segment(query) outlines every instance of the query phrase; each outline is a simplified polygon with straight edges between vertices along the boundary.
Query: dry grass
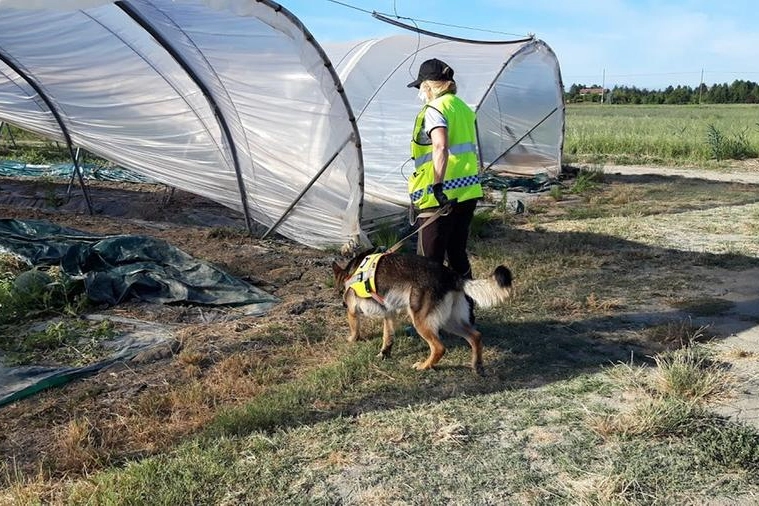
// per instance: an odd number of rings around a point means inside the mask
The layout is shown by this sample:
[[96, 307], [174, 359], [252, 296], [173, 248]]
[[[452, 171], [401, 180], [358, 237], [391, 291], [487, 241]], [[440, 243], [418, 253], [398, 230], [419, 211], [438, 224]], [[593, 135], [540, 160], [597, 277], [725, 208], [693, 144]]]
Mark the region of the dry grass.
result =
[[659, 392], [664, 395], [675, 396], [694, 402], [702, 402], [717, 399], [724, 399], [734, 388], [734, 379], [727, 369], [726, 364], [714, 361], [711, 352], [706, 352], [702, 347], [690, 346], [684, 349], [656, 356], [657, 370], [658, 374], [654, 378]]
[[[55, 474], [85, 474], [118, 462], [126, 455], [150, 455], [166, 451], [209, 424], [219, 409], [240, 406], [294, 372], [286, 363], [300, 364], [302, 369], [298, 374], [304, 373], [306, 364], [317, 367], [332, 359], [326, 349], [314, 354], [312, 347], [288, 346], [283, 350], [265, 347], [227, 355], [201, 343], [210, 336], [207, 328], [191, 332], [185, 331], [182, 336], [184, 348], [177, 356], [172, 365], [173, 373], [168, 374], [174, 381], [143, 385], [128, 403], [113, 402], [110, 414], [102, 413], [96, 417], [86, 415], [86, 408], [73, 410], [54, 426], [50, 443], [45, 446], [46, 466]], [[245, 336], [255, 339], [255, 332], [266, 333], [271, 329], [261, 327]]]
[[702, 326], [694, 325], [692, 319], [681, 319], [679, 320], [669, 320], [663, 323], [647, 327], [643, 332], [643, 338], [647, 341], [663, 344], [668, 348], [679, 349], [697, 343], [707, 342], [715, 337], [709, 333], [709, 326]]
[[61, 472], [78, 472], [85, 473], [98, 467], [105, 459], [104, 449], [114, 448], [115, 441], [104, 440], [113, 433], [104, 434], [102, 430], [86, 418], [73, 419], [58, 428], [52, 436], [55, 443], [56, 467]]
[[661, 353], [654, 356], [655, 368], [637, 368], [626, 365], [618, 366], [612, 376], [621, 388], [633, 388], [634, 392], [622, 413], [604, 414], [592, 414], [589, 418], [590, 425], [595, 432], [604, 438], [662, 437], [667, 435], [680, 433], [681, 426], [689, 424], [694, 416], [698, 416], [704, 403], [717, 401], [722, 403], [736, 388], [736, 380], [723, 363], [713, 361], [714, 353], [706, 347], [691, 342], [687, 347]]
[[[544, 203], [544, 212], [493, 220], [491, 235], [472, 244], [474, 272], [482, 276], [504, 260], [516, 275], [515, 297], [506, 307], [477, 314], [486, 338], [484, 356], [488, 375], [484, 380], [467, 374], [467, 344], [452, 340], [441, 368], [423, 375], [409, 368], [426, 350], [423, 341], [398, 335], [392, 359], [376, 361], [381, 327], [369, 325], [370, 341], [347, 346], [345, 314], [329, 288], [327, 261], [319, 254], [305, 260], [291, 251], [273, 249], [266, 263], [223, 258], [239, 272], [267, 281], [284, 302], [266, 317], [188, 324], [176, 333], [181, 347], [154, 367], [149, 363], [112, 370], [66, 390], [12, 407], [19, 420], [36, 401], [40, 421], [33, 431], [52, 433], [50, 444], [32, 446], [47, 457], [43, 464], [25, 462], [6, 478], [8, 493], [21, 504], [29, 497], [75, 499], [82, 503], [106, 503], [113, 493], [126, 503], [148, 493], [159, 502], [188, 490], [209, 503], [240, 498], [289, 504], [308, 497], [312, 502], [379, 504], [457, 500], [467, 495], [472, 502], [499, 504], [518, 498], [526, 503], [589, 504], [642, 504], [670, 493], [679, 499], [694, 497], [673, 483], [647, 488], [649, 468], [665, 452], [657, 443], [668, 438], [680, 445], [706, 419], [701, 409], [736, 386], [716, 358], [700, 356], [700, 344], [713, 338], [710, 328], [686, 319], [661, 320], [660, 314], [705, 303], [700, 314], [720, 315], [718, 300], [703, 299], [703, 272], [718, 259], [694, 250], [681, 239], [676, 248], [666, 251], [641, 238], [650, 232], [668, 234], [636, 206], [650, 197], [650, 189], [609, 182], [557, 203]], [[672, 456], [671, 480], [696, 488], [693, 479], [676, 467], [692, 457], [685, 450]], [[730, 486], [751, 488], [743, 480], [717, 472]], [[650, 444], [652, 453], [624, 454], [638, 445]], [[622, 461], [639, 463], [640, 469], [617, 470]], [[680, 211], [684, 201], [673, 197], [666, 208]], [[674, 220], [702, 219], [688, 210]], [[201, 253], [209, 242], [205, 234], [194, 247]], [[600, 211], [607, 217], [575, 218]], [[751, 256], [741, 256], [739, 265], [752, 264]], [[473, 471], [471, 476], [459, 473], [461, 465]], [[57, 481], [68, 475], [74, 486]], [[315, 263], [300, 271], [295, 264]], [[607, 369], [629, 356], [630, 362]], [[13, 432], [23, 434], [20, 421]]]

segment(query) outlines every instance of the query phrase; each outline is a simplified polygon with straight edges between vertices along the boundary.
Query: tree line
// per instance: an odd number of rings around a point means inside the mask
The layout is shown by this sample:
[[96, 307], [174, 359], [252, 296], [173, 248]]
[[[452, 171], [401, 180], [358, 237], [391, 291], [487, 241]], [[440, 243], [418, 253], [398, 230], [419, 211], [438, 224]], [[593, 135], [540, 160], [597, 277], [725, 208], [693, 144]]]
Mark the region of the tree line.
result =
[[670, 85], [663, 90], [650, 90], [633, 86], [616, 86], [610, 89], [596, 85], [572, 84], [565, 94], [566, 103], [587, 102], [600, 102], [616, 104], [697, 104], [701, 103], [710, 104], [750, 104], [759, 103], [759, 84], [751, 81], [736, 80], [732, 83], [714, 84], [710, 86], [703, 84], [694, 88], [689, 86], [679, 85], [675, 87]]

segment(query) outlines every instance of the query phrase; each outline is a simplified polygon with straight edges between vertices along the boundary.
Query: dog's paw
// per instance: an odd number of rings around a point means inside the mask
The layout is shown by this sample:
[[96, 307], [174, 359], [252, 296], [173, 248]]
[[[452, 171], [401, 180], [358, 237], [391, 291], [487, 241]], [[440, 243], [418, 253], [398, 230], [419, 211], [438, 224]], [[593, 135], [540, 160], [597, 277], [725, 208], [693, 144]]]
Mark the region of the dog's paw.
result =
[[381, 350], [377, 355], [376, 357], [383, 360], [390, 358], [391, 352], [390, 354], [390, 350]]
[[473, 371], [477, 376], [484, 377], [486, 376], [485, 370], [481, 364], [476, 364], [478, 365], [473, 366]]
[[432, 366], [427, 364], [426, 362], [421, 362], [421, 361], [413, 364], [412, 368], [419, 371], [426, 370], [433, 370]]
[[357, 335], [349, 335], [347, 339], [348, 342], [356, 342], [360, 340], [360, 337]]

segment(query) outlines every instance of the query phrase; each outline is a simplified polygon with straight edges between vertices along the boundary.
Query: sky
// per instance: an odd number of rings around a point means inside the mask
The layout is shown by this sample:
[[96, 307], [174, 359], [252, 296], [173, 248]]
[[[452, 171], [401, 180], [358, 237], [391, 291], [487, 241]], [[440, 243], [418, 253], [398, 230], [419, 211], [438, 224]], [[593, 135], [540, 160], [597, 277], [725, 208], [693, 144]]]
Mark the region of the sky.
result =
[[533, 34], [548, 44], [557, 54], [565, 87], [575, 84], [613, 86], [634, 86], [651, 90], [663, 89], [668, 86], [731, 83], [737, 79], [759, 82], [759, 11], [754, 0], [680, 0], [664, 1], [642, 0], [587, 0], [581, 1], [513, 0], [277, 0], [300, 19], [319, 42], [346, 42], [396, 34], [405, 31], [373, 18], [371, 12], [410, 18], [421, 28], [460, 37], [490, 40], [507, 40]]

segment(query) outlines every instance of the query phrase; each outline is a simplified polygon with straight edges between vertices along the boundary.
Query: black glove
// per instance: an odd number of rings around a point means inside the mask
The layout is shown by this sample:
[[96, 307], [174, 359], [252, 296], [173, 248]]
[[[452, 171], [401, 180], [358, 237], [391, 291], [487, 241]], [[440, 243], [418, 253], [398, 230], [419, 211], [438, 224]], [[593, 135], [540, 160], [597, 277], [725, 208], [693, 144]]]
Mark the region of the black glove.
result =
[[437, 183], [432, 185], [433, 194], [440, 206], [446, 205], [449, 201], [448, 197], [445, 194], [443, 190], [443, 183]]

